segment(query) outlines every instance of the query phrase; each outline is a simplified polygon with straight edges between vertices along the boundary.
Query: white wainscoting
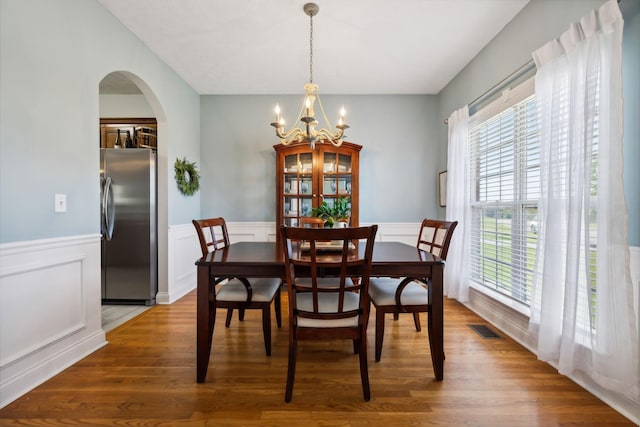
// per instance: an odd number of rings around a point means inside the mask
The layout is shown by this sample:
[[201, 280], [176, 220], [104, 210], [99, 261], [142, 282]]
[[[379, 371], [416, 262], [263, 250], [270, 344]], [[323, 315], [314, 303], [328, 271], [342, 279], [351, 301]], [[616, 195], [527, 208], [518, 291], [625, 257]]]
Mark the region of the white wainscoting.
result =
[[[169, 261], [168, 272], [168, 291], [159, 290], [155, 301], [160, 304], [170, 304], [192, 291], [196, 286], [196, 270], [195, 261], [201, 257], [201, 251], [194, 225], [190, 224], [185, 224], [170, 226], [168, 234], [169, 244], [168, 257]], [[231, 243], [243, 241], [275, 241], [275, 223], [255, 223], [251, 222], [237, 223], [228, 222], [227, 227]]]
[[101, 324], [100, 235], [90, 235], [5, 244], [0, 245], [0, 407], [4, 406], [86, 356], [107, 343]]
[[[376, 241], [387, 241], [385, 242], [395, 241], [405, 243], [414, 246], [416, 245], [421, 223], [378, 223], [378, 230], [376, 236]], [[361, 223], [360, 226], [368, 226], [374, 223]]]
[[[194, 228], [192, 224], [171, 225], [168, 232], [169, 242], [168, 291], [158, 291], [156, 301], [160, 304], [170, 304], [196, 288], [196, 269], [195, 262], [201, 255], [198, 239]], [[274, 222], [226, 222], [231, 243], [243, 241], [276, 241], [276, 227]], [[412, 245], [416, 244], [420, 223], [384, 223], [379, 225], [376, 241], [400, 241]]]
[[201, 252], [197, 236], [194, 228], [192, 224], [183, 224], [185, 225], [170, 226], [168, 232], [168, 289], [164, 290], [160, 289], [156, 296], [156, 302], [159, 304], [171, 304], [195, 288], [196, 278], [196, 270], [195, 261], [201, 257]]

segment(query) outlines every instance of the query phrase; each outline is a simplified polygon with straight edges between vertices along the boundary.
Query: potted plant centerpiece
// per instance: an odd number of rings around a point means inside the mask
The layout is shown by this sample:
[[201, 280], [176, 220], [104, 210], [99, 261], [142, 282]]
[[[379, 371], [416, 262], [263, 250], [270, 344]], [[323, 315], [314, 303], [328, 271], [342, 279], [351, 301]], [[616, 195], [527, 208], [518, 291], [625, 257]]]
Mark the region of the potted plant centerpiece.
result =
[[311, 216], [318, 217], [325, 220], [325, 227], [332, 227], [337, 226], [342, 227], [346, 227], [349, 222], [350, 210], [348, 197], [340, 197], [334, 200], [333, 206], [329, 206], [326, 201], [323, 201], [321, 205], [311, 210]]

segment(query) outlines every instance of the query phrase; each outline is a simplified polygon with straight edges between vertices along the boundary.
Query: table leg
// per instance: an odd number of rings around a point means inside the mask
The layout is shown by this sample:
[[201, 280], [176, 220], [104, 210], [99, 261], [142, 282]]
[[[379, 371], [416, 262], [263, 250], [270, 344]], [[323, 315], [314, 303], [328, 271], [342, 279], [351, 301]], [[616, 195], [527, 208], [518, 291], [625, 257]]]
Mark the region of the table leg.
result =
[[443, 333], [443, 264], [439, 263], [432, 266], [431, 277], [431, 309], [428, 314], [429, 318], [429, 333], [431, 344], [431, 353], [433, 366], [436, 380], [442, 381], [444, 376], [444, 358]]
[[197, 360], [197, 382], [201, 383], [205, 382], [210, 356], [211, 347], [212, 327], [210, 320], [209, 285], [210, 275], [209, 267], [205, 265], [201, 266], [197, 266]]

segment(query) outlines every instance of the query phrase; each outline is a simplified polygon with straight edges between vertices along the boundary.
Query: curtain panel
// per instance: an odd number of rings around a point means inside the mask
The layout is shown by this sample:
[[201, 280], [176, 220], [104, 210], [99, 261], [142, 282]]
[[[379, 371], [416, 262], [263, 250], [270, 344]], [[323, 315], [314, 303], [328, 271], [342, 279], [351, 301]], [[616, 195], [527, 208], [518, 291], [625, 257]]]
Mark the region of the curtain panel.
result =
[[449, 141], [448, 150], [446, 203], [446, 221], [458, 221], [457, 227], [452, 236], [446, 268], [444, 270], [444, 294], [461, 302], [467, 302], [469, 293], [469, 259], [471, 216], [470, 192], [469, 125], [469, 108], [465, 106], [453, 112], [448, 119], [448, 137]]
[[539, 359], [556, 363], [560, 373], [587, 377], [607, 389], [639, 401], [638, 351], [639, 344], [633, 303], [627, 225], [627, 211], [623, 188], [622, 127], [622, 40], [623, 20], [616, 0], [611, 0], [573, 25], [560, 38], [551, 41], [532, 54], [536, 64], [535, 93], [539, 113], [542, 193], [538, 209], [540, 225], [536, 271], [529, 329], [538, 336], [537, 351]]

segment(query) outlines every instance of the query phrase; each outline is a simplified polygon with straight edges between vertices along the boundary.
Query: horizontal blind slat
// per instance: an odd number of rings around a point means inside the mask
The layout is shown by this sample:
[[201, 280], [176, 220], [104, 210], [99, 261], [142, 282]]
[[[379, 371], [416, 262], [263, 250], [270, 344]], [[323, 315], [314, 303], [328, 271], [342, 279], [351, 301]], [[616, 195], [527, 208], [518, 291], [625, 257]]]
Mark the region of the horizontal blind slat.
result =
[[472, 210], [473, 214], [471, 238], [472, 254], [471, 274], [473, 279], [491, 288], [526, 304], [530, 304], [535, 252], [537, 239], [532, 231], [537, 229], [535, 222], [537, 200], [540, 194], [540, 177], [537, 126], [537, 114], [534, 97], [531, 96], [471, 129], [470, 134], [471, 172], [474, 177], [471, 181], [473, 198]]

